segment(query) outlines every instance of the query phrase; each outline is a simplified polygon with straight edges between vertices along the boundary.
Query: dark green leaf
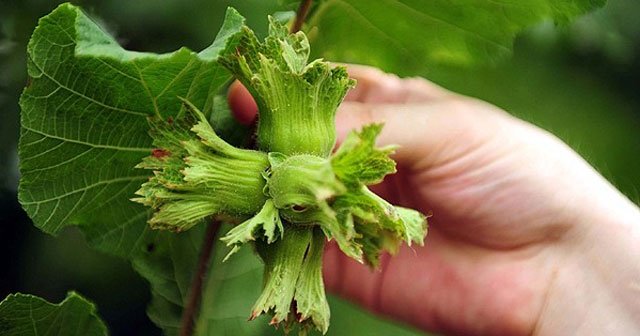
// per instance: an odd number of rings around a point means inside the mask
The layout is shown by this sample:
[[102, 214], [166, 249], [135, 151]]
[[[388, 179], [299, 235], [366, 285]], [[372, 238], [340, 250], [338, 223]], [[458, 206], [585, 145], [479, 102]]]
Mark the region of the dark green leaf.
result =
[[52, 304], [43, 299], [36, 296], [25, 294], [11, 294], [0, 303], [0, 336], [30, 336], [43, 335], [76, 336], [91, 336], [108, 335], [107, 328], [97, 315], [94, 305], [76, 293], [70, 292], [60, 304]]
[[326, 0], [321, 3], [307, 26], [313, 53], [334, 61], [340, 61], [375, 65], [388, 71], [403, 75], [414, 75], [435, 65], [445, 64], [468, 65], [494, 61], [511, 53], [513, 40], [518, 33], [525, 28], [547, 19], [563, 22], [603, 5], [607, 0], [520, 0], [500, 1], [478, 0], [441, 0], [433, 1], [411, 0]]
[[[203, 295], [201, 309], [196, 326], [196, 335], [201, 336], [228, 335], [266, 336], [271, 335], [281, 335], [282, 331], [276, 331], [273, 327], [268, 325], [269, 317], [264, 315], [251, 322], [247, 321], [256, 299], [261, 293], [264, 266], [252, 249], [247, 247], [241, 249], [226, 262], [222, 262], [230, 249], [220, 242], [216, 246], [213, 259]], [[226, 229], [218, 236], [223, 236]]]
[[[221, 262], [230, 249], [220, 242], [216, 242], [209, 273], [203, 289], [202, 305], [196, 323], [196, 336], [219, 335], [277, 335], [264, 316], [255, 321], [247, 322], [252, 307], [262, 288], [262, 279], [263, 265], [250, 248], [241, 249], [227, 262]], [[152, 301], [148, 309], [148, 316], [163, 329], [166, 335], [178, 335], [183, 306], [186, 300], [204, 237], [206, 225], [199, 225], [187, 231], [177, 234], [168, 231], [158, 232], [153, 236], [145, 236], [142, 244], [144, 248], [137, 252], [137, 256], [133, 261], [134, 268], [149, 281], [152, 289]], [[222, 236], [228, 228], [226, 226], [217, 236]]]
[[196, 53], [184, 48], [172, 53], [161, 55], [126, 51], [75, 6], [63, 4], [39, 22], [28, 46], [28, 71], [33, 80], [21, 97], [22, 125], [20, 144], [21, 174], [20, 201], [37, 226], [52, 234], [69, 225], [79, 225], [93, 245], [104, 251], [120, 255], [128, 255], [137, 248], [147, 228], [147, 211], [141, 206], [129, 201], [142, 182], [148, 180], [149, 172], [132, 168], [153, 150], [148, 130], [147, 116], [166, 118], [183, 113], [179, 96], [186, 98], [203, 111], [210, 112], [214, 104], [214, 97], [231, 76], [215, 61], [219, 52], [233, 45], [235, 35], [244, 21], [236, 11], [230, 10], [224, 25], [213, 44], [202, 52]]

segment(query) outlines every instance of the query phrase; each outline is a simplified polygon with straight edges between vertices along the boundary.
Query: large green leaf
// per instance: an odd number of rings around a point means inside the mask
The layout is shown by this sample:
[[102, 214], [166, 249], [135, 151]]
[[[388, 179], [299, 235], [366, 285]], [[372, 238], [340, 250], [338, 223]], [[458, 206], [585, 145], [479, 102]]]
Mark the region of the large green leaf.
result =
[[107, 329], [96, 313], [94, 305], [76, 293], [70, 292], [60, 304], [52, 304], [43, 299], [36, 296], [24, 294], [12, 294], [0, 303], [0, 336], [30, 336], [43, 335], [76, 336], [101, 336], [108, 334]]
[[184, 97], [208, 114], [214, 105], [214, 97], [231, 76], [216, 61], [219, 52], [233, 46], [234, 37], [244, 20], [235, 10], [228, 11], [226, 21], [214, 43], [202, 52], [196, 53], [184, 48], [172, 53], [163, 55], [126, 51], [75, 6], [63, 4], [39, 22], [28, 46], [28, 71], [32, 81], [21, 96], [22, 120], [21, 138], [19, 143], [21, 177], [19, 195], [22, 205], [38, 227], [52, 234], [69, 225], [79, 225], [93, 245], [104, 251], [125, 256], [139, 249], [147, 229], [147, 210], [128, 200], [148, 177], [148, 172], [132, 168], [151, 152], [151, 138], [147, 135], [149, 115], [167, 118], [182, 113], [180, 97]]
[[[252, 306], [261, 289], [263, 266], [257, 256], [248, 248], [242, 249], [233, 256], [232, 260], [223, 263], [222, 260], [230, 249], [223, 244], [216, 244], [210, 267], [210, 271], [204, 285], [201, 309], [196, 321], [196, 335], [202, 336], [213, 335], [267, 335], [276, 334], [274, 328], [270, 327], [266, 316], [251, 322], [247, 321]], [[133, 261], [134, 268], [150, 282], [152, 289], [152, 300], [147, 313], [153, 321], [164, 330], [166, 335], [178, 335], [182, 310], [186, 301], [206, 228], [201, 225], [179, 234], [161, 232], [152, 239], [146, 241], [145, 249]]]
[[264, 315], [252, 321], [247, 321], [256, 299], [261, 293], [264, 266], [256, 254], [249, 248], [242, 248], [227, 261], [223, 262], [224, 257], [228, 254], [229, 248], [219, 242], [214, 253], [211, 269], [203, 295], [203, 302], [209, 302], [201, 306], [201, 313], [197, 321], [196, 335], [201, 336], [226, 335], [281, 335], [283, 331], [277, 331], [272, 327], [268, 325], [268, 316]]
[[603, 5], [607, 0], [435, 0], [431, 1], [421, 0], [324, 0], [320, 4], [307, 26], [314, 53], [331, 60], [375, 65], [388, 71], [404, 75], [414, 75], [437, 65], [466, 65], [491, 62], [511, 53], [513, 38], [523, 29], [546, 19], [564, 22], [571, 18]]
[[132, 263], [137, 272], [149, 281], [152, 294], [152, 300], [148, 308], [147, 313], [151, 320], [157, 325], [162, 328], [167, 335], [177, 335], [183, 307], [187, 299], [191, 282], [193, 276], [205, 231], [204, 225], [199, 225], [190, 230], [180, 234], [168, 232], [160, 232], [154, 237], [145, 241], [145, 247], [138, 252]]

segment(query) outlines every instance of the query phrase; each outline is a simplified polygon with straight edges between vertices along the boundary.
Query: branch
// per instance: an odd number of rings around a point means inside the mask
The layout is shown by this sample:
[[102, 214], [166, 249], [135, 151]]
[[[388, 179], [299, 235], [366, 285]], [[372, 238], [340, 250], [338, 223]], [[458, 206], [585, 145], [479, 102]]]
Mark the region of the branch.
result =
[[216, 236], [221, 226], [221, 222], [214, 218], [207, 228], [201, 250], [196, 272], [192, 280], [188, 299], [187, 303], [183, 311], [179, 335], [182, 336], [192, 336], [194, 329], [194, 321], [197, 310], [199, 309], [202, 293], [203, 282], [206, 277]]
[[300, 30], [307, 16], [311, 6], [312, 2], [312, 0], [302, 0], [297, 10], [295, 20], [290, 30], [291, 33], [294, 33]]

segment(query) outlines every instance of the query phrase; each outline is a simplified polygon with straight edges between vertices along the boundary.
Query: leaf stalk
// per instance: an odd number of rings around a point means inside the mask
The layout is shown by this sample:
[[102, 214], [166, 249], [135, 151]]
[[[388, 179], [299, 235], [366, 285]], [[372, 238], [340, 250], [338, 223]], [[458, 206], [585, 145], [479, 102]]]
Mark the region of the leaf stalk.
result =
[[312, 2], [312, 0], [302, 0], [297, 10], [295, 20], [290, 29], [290, 32], [293, 33], [297, 32], [301, 29], [303, 24], [305, 21], [310, 9]]
[[192, 336], [194, 329], [194, 319], [199, 308], [202, 296], [202, 291], [204, 279], [206, 278], [216, 237], [221, 225], [220, 221], [214, 218], [207, 228], [201, 250], [196, 272], [191, 282], [189, 296], [182, 315], [179, 336]]

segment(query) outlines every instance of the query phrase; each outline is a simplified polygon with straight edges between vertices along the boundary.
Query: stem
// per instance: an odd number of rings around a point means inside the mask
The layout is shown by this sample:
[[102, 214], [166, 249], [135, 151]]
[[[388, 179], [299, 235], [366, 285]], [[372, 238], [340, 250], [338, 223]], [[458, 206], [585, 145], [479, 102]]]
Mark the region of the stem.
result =
[[300, 30], [307, 16], [311, 6], [312, 0], [302, 0], [297, 10], [295, 20], [290, 30], [291, 33], [294, 33]]
[[207, 228], [201, 250], [196, 272], [192, 280], [188, 299], [187, 303], [183, 311], [179, 335], [182, 336], [192, 336], [194, 329], [194, 321], [195, 315], [200, 305], [203, 283], [207, 273], [216, 236], [222, 223], [218, 220], [214, 218]]

